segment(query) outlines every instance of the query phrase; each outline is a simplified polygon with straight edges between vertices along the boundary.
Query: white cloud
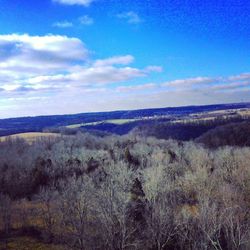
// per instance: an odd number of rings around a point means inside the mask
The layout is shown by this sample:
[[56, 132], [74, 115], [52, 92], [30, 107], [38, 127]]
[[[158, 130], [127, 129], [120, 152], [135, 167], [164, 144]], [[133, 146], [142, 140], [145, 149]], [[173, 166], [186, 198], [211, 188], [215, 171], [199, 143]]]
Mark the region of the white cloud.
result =
[[213, 86], [210, 88], [216, 91], [225, 91], [238, 90], [242, 90], [244, 88], [249, 88], [250, 90], [250, 81], [240, 81], [236, 82], [228, 82]]
[[79, 20], [80, 24], [88, 26], [93, 24], [94, 22], [93, 18], [89, 17], [88, 15], [84, 15], [84, 16], [79, 17]]
[[60, 28], [68, 28], [73, 27], [73, 23], [68, 21], [63, 21], [59, 22], [55, 22], [52, 26]]
[[84, 62], [88, 57], [88, 51], [82, 41], [76, 38], [71, 38], [64, 36], [49, 35], [45, 36], [30, 36], [26, 34], [22, 35], [14, 34], [9, 35], [0, 35], [0, 51], [3, 51], [0, 55], [0, 68], [2, 76], [6, 76], [9, 82], [14, 79], [19, 79], [23, 77], [30, 77], [35, 76], [38, 74], [54, 74], [55, 72], [65, 70], [65, 68], [70, 66], [74, 63], [79, 61]]
[[237, 91], [241, 91], [244, 89], [250, 88], [250, 75], [249, 73], [245, 73], [236, 76], [220, 77], [200, 77], [192, 78], [180, 79], [172, 81], [164, 82], [166, 83], [161, 84], [160, 83], [161, 87], [166, 87], [178, 92], [185, 91], [189, 89], [193, 90], [201, 90], [208, 91], [212, 95], [211, 91], [216, 92], [225, 92], [234, 90]]
[[67, 5], [80, 5], [88, 7], [93, 1], [94, 3], [94, 0], [53, 0], [53, 2], [54, 2]]
[[[53, 27], [62, 28], [70, 28], [74, 26], [74, 22], [65, 20], [63, 21], [56, 22], [52, 24]], [[89, 15], [85, 15], [83, 16], [82, 16], [78, 18], [78, 22], [82, 25], [89, 26], [93, 24], [94, 23], [94, 19], [88, 16]]]
[[146, 74], [143, 69], [141, 70], [136, 68], [130, 67], [116, 67], [113, 65], [120, 64], [129, 64], [133, 60], [133, 56], [127, 55], [129, 56], [122, 56], [99, 60], [94, 61], [93, 63], [86, 66], [82, 66], [78, 65], [71, 67], [69, 71], [63, 74], [49, 75], [40, 75], [36, 77], [28, 79], [26, 83], [35, 85], [40, 84], [48, 84], [56, 86], [60, 84], [61, 86], [78, 87], [88, 86], [101, 85], [116, 83], [126, 81], [134, 78], [146, 76]]
[[194, 86], [198, 86], [215, 82], [218, 80], [214, 78], [204, 77], [196, 77], [194, 78], [180, 79], [172, 81], [167, 82], [162, 84], [162, 86], [176, 87], [181, 88]]
[[0, 117], [13, 116], [46, 114], [73, 113], [88, 111], [100, 111], [116, 109], [123, 109], [172, 106], [196, 104], [221, 103], [242, 101], [250, 101], [250, 73], [246, 73], [227, 77], [196, 77], [171, 81], [163, 83], [154, 83], [138, 84], [135, 79], [142, 79], [152, 72], [162, 72], [162, 67], [151, 65], [144, 68], [138, 68], [132, 65], [135, 59], [132, 55], [122, 55], [94, 60], [85, 45], [80, 39], [56, 35], [35, 36], [15, 34], [0, 36]]
[[235, 81], [248, 80], [250, 81], [250, 73], [244, 73], [234, 76], [229, 77], [230, 82], [231, 81]]
[[156, 84], [152, 83], [147, 83], [149, 84], [136, 85], [124, 86], [120, 86], [116, 88], [116, 91], [121, 92], [127, 92], [142, 91], [156, 88], [157, 86]]
[[134, 57], [130, 55], [125, 55], [127, 56], [117, 56], [105, 59], [100, 60], [96, 60], [96, 63], [95, 61], [94, 66], [98, 67], [103, 66], [117, 65], [121, 64], [119, 65], [127, 65], [133, 62], [134, 61]]
[[36, 115], [41, 114], [45, 115], [87, 112], [94, 111], [100, 111], [136, 109], [145, 108], [160, 107], [209, 104], [220, 103], [230, 103], [242, 101], [250, 101], [250, 88], [233, 89], [233, 91], [227, 91], [215, 90], [212, 86], [201, 89], [193, 90], [188, 88], [181, 90], [177, 88], [173, 89], [167, 89], [156, 84], [151, 83], [137, 86], [122, 86], [115, 88], [107, 88], [107, 86], [97, 86], [93, 87], [88, 86], [80, 88], [68, 88], [64, 91], [56, 91], [56, 95], [50, 96], [38, 96], [39, 92], [35, 92], [31, 95], [25, 95], [25, 97], [21, 95], [10, 94], [9, 97], [4, 99], [0, 97], [0, 111], [1, 117]]
[[146, 76], [146, 75], [142, 70], [135, 68], [129, 67], [125, 67], [119, 68], [112, 66], [103, 66], [99, 67], [92, 66], [88, 67], [77, 67], [77, 70], [72, 70], [72, 72], [68, 72], [65, 74], [54, 75], [50, 76], [50, 75], [39, 76], [28, 80], [28, 84], [44, 84], [57, 85], [73, 87], [79, 87], [88, 86], [109, 84], [114, 83], [123, 82], [134, 78]]
[[132, 11], [127, 12], [121, 13], [117, 15], [118, 18], [126, 20], [129, 24], [138, 24], [142, 22], [143, 21], [138, 14]]
[[144, 77], [153, 70], [157, 70], [156, 66], [150, 66], [152, 70], [144, 69], [140, 69], [129, 66], [134, 60], [133, 55], [117, 56], [95, 60], [90, 60], [88, 51], [82, 41], [76, 38], [71, 38], [64, 36], [49, 35], [45, 36], [34, 36], [13, 34], [11, 35], [0, 35], [0, 66], [1, 75], [0, 80], [1, 97], [8, 95], [29, 93], [40, 92], [41, 95], [56, 91], [67, 91], [71, 89], [89, 89], [97, 86], [123, 82], [140, 77]]

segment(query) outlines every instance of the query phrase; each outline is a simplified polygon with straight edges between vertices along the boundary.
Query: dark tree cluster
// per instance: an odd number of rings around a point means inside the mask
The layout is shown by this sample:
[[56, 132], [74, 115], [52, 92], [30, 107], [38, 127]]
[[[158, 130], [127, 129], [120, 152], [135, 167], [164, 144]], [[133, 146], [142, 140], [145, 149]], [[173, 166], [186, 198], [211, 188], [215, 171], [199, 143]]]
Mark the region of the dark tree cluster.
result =
[[196, 140], [197, 142], [202, 143], [207, 146], [211, 148], [217, 148], [219, 147], [228, 145], [229, 146], [238, 146], [242, 147], [246, 146], [250, 147], [250, 120], [245, 122], [228, 124], [223, 126], [219, 126], [214, 129], [210, 130], [202, 135], [198, 138]]

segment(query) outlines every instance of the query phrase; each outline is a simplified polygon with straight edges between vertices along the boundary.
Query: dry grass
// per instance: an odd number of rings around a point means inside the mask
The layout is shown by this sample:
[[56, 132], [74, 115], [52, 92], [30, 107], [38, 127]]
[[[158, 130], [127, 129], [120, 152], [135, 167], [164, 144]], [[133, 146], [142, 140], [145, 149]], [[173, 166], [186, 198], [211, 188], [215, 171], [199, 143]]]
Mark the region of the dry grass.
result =
[[27, 132], [29, 133], [25, 133], [13, 134], [14, 135], [0, 137], [0, 142], [3, 141], [4, 141], [10, 138], [11, 139], [15, 139], [20, 138], [24, 139], [30, 143], [31, 143], [39, 139], [46, 137], [56, 137], [60, 136], [60, 134], [54, 133], [50, 133], [34, 132]]
[[12, 228], [17, 229], [19, 229], [23, 227], [27, 227], [31, 226], [39, 228], [44, 228], [44, 222], [42, 218], [37, 211], [41, 210], [45, 210], [45, 204], [38, 202], [30, 202], [24, 199], [23, 200], [16, 202], [13, 206], [12, 224]]
[[[10, 250], [67, 250], [63, 246], [51, 244], [46, 244], [38, 241], [30, 237], [19, 237], [17, 238], [12, 238], [8, 240], [7, 249]], [[5, 247], [5, 243], [3, 242], [1, 243], [0, 241], [0, 249], [6, 249]]]
[[250, 116], [250, 109], [241, 109], [243, 110], [239, 110], [238, 113], [239, 114], [243, 116]]

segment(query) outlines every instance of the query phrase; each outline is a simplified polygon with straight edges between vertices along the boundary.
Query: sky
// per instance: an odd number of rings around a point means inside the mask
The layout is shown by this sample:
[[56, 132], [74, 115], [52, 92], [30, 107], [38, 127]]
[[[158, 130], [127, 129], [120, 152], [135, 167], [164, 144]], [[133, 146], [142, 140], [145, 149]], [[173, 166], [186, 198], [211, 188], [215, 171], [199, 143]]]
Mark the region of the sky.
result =
[[122, 110], [160, 107], [213, 104], [218, 103], [250, 102], [250, 0], [244, 0], [51, 0], [0, 0], [0, 118], [43, 115], [65, 114], [98, 111]]

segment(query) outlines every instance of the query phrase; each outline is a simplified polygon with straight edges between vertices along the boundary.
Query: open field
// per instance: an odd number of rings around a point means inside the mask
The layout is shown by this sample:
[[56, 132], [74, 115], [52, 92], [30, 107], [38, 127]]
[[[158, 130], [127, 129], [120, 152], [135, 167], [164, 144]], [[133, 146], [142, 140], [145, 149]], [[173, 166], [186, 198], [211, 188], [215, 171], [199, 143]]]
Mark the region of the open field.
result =
[[103, 123], [103, 121], [99, 122], [84, 123], [74, 124], [66, 126], [66, 128], [73, 129], [79, 128], [84, 126], [93, 125], [97, 125]]
[[109, 123], [113, 124], [120, 125], [136, 121], [141, 120], [139, 119], [112, 119], [114, 120], [109, 120], [105, 121], [105, 123]]
[[38, 139], [46, 137], [56, 137], [60, 136], [60, 134], [52, 133], [33, 132], [27, 132], [29, 133], [25, 133], [13, 134], [14, 135], [0, 137], [0, 142], [3, 141], [4, 141], [9, 138], [14, 139], [20, 138], [24, 139], [30, 143], [36, 141]]
[[243, 116], [250, 116], [250, 109], [241, 109], [237, 111], [237, 113]]
[[96, 122], [84, 123], [74, 124], [66, 126], [66, 128], [68, 128], [73, 129], [82, 127], [87, 126], [93, 126], [105, 123], [113, 124], [118, 125], [120, 125], [136, 121], [141, 120], [139, 119], [111, 119], [109, 120], [105, 120]]

